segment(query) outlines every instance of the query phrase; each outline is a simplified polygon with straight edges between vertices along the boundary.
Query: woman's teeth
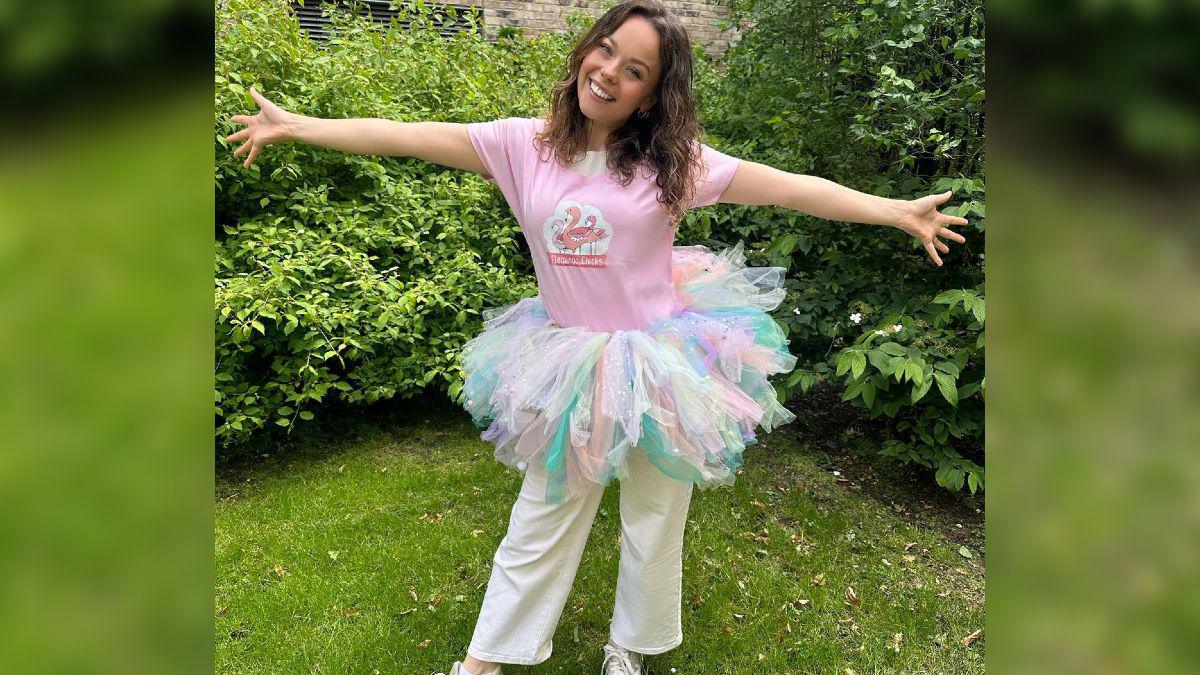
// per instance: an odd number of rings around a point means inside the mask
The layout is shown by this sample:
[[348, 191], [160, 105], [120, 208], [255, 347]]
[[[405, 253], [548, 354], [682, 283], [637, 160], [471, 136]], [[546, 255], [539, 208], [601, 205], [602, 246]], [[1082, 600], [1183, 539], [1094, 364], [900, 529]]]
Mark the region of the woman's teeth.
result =
[[605, 101], [610, 101], [614, 100], [614, 97], [609, 96], [604, 93], [593, 81], [589, 79], [588, 83], [591, 90], [597, 97]]

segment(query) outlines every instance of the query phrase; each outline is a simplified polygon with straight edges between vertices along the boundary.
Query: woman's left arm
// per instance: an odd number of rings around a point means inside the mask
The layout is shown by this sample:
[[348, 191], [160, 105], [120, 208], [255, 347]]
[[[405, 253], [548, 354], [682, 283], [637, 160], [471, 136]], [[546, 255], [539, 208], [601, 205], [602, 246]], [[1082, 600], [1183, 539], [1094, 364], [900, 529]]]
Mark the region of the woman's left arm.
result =
[[937, 207], [951, 197], [950, 191], [913, 200], [888, 199], [860, 192], [819, 177], [791, 173], [743, 159], [718, 202], [748, 205], [770, 205], [788, 208], [826, 219], [896, 227], [920, 240], [937, 265], [943, 264], [938, 252], [949, 253], [949, 247], [939, 237], [965, 244], [963, 235], [947, 229], [946, 225], [967, 225], [966, 219], [941, 213]]

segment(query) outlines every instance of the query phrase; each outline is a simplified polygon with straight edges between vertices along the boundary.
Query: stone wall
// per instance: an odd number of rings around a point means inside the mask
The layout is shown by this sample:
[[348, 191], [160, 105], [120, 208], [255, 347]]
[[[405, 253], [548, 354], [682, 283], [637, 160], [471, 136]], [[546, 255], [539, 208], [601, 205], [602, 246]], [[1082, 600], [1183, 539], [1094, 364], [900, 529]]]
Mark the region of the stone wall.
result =
[[[497, 26], [511, 26], [520, 28], [526, 37], [547, 31], [563, 31], [567, 28], [566, 16], [577, 9], [582, 9], [597, 17], [602, 13], [602, 3], [584, 0], [475, 0], [474, 6], [483, 10], [485, 29], [491, 36]], [[709, 55], [720, 54], [741, 36], [736, 29], [721, 31], [716, 22], [727, 17], [727, 8], [708, 2], [686, 2], [674, 0], [662, 0], [664, 5], [678, 16], [684, 24], [693, 42], [698, 42]], [[464, 5], [472, 3], [461, 0], [450, 0], [448, 4]]]

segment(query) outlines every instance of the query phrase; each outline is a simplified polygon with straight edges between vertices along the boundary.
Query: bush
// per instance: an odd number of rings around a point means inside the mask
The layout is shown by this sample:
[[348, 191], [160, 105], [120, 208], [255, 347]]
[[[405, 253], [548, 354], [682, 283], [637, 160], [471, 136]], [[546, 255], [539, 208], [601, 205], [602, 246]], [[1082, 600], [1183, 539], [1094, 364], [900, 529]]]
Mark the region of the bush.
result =
[[[721, 63], [723, 75], [711, 74], [711, 102], [704, 122], [729, 152], [789, 171], [819, 175], [871, 194], [910, 199], [953, 188], [955, 205], [945, 211], [969, 218], [965, 245], [953, 244], [942, 268], [934, 267], [917, 241], [897, 230], [825, 221], [784, 209], [733, 206], [713, 216], [708, 224], [712, 236], [753, 241], [758, 263], [788, 267], [789, 299], [777, 313], [803, 366], [783, 382], [781, 398], [798, 397], [816, 382], [840, 379], [848, 362], [883, 363], [874, 331], [900, 323], [906, 368], [891, 378], [876, 368], [845, 379], [845, 397], [864, 406], [872, 417], [896, 418], [885, 428], [884, 455], [932, 468], [939, 483], [953, 489], [982, 487], [983, 392], [973, 387], [982, 380], [983, 235], [986, 225], [982, 169], [983, 131], [983, 3], [941, 0], [871, 0], [795, 3], [778, 0], [728, 0], [733, 22], [754, 24]], [[975, 289], [980, 316], [968, 324], [939, 304], [945, 289]], [[956, 404], [926, 392], [914, 399], [897, 384], [950, 390], [948, 363], [956, 364], [953, 388], [959, 399]]]
[[427, 9], [412, 9], [412, 30], [382, 30], [349, 13], [336, 12], [328, 49], [309, 40], [283, 1], [232, 0], [217, 6], [216, 74], [217, 232], [216, 271], [216, 436], [226, 447], [270, 425], [285, 427], [313, 418], [316, 405], [333, 397], [352, 403], [367, 403], [435, 386], [453, 395], [462, 375], [456, 360], [460, 346], [479, 330], [482, 309], [511, 302], [536, 291], [528, 256], [521, 251], [518, 226], [499, 192], [479, 176], [408, 158], [355, 156], [301, 144], [274, 145], [247, 171], [222, 139], [238, 127], [228, 117], [256, 110], [246, 91], [252, 84], [287, 109], [319, 117], [380, 117], [401, 120], [472, 121], [538, 113], [556, 62], [568, 44], [562, 35], [534, 41], [504, 40], [492, 45], [470, 32], [448, 41], [437, 34]]

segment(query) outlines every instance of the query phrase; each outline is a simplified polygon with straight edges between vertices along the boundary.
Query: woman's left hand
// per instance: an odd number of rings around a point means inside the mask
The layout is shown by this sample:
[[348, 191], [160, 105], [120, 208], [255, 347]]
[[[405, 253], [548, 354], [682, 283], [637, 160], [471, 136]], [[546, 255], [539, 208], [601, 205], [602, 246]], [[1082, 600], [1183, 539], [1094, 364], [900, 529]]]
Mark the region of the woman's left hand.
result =
[[949, 253], [949, 246], [937, 237], [941, 237], [961, 243], [966, 241], [962, 235], [948, 229], [946, 225], [965, 225], [969, 222], [963, 218], [942, 213], [937, 208], [951, 198], [952, 190], [940, 194], [932, 195], [901, 203], [901, 212], [895, 226], [918, 239], [938, 266], [942, 266], [942, 261], [937, 252]]

